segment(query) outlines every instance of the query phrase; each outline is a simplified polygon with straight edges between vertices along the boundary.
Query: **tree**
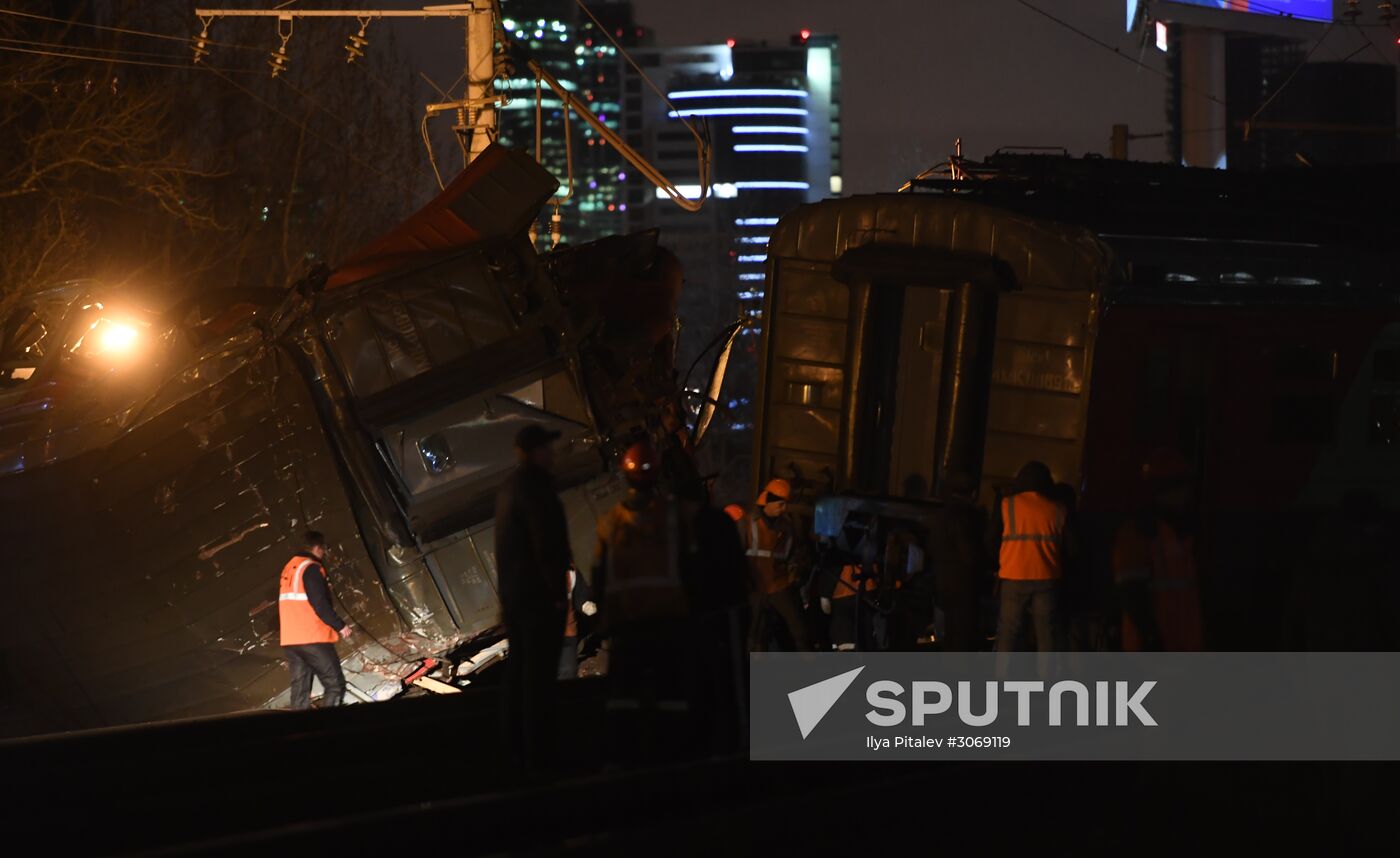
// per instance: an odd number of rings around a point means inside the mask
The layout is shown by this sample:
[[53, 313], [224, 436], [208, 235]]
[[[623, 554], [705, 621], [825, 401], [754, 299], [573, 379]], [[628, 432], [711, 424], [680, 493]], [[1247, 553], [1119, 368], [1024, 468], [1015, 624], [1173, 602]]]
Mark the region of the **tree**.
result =
[[177, 299], [199, 289], [224, 286], [283, 287], [314, 263], [334, 263], [395, 224], [429, 196], [432, 188], [414, 118], [422, 98], [387, 27], [365, 59], [346, 65], [342, 28], [320, 23], [297, 32], [290, 71], [272, 80], [265, 65], [268, 33], [247, 21], [221, 25], [213, 56], [195, 68], [179, 39], [194, 25], [183, 10], [121, 4], [120, 16], [95, 19], [128, 32], [93, 28], [93, 18], [74, 19], [74, 26], [0, 16], [0, 152], [0, 227], [6, 236], [6, 253], [0, 256], [0, 296], [10, 299], [70, 278], [91, 277], [109, 283], [141, 282]]

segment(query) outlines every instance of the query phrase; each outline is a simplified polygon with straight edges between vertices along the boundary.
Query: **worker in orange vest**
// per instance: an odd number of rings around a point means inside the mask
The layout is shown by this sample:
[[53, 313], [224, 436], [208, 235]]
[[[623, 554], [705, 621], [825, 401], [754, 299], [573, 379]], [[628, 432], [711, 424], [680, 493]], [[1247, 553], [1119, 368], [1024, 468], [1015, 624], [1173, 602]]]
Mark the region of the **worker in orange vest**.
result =
[[346, 683], [335, 646], [337, 640], [351, 638], [352, 628], [334, 612], [323, 561], [326, 556], [326, 541], [321, 533], [312, 531], [305, 534], [303, 548], [286, 563], [280, 575], [279, 608], [280, 642], [289, 667], [291, 708], [297, 710], [309, 709], [313, 676], [319, 678], [324, 689], [323, 703], [327, 706], [341, 705], [346, 689]]
[[1150, 498], [1148, 508], [1118, 529], [1112, 552], [1112, 570], [1122, 612], [1122, 649], [1126, 651], [1200, 651], [1203, 647], [1203, 634], [1191, 515], [1190, 465], [1178, 451], [1165, 448], [1153, 452], [1142, 465], [1142, 480]]
[[799, 553], [797, 526], [788, 513], [791, 485], [786, 479], [776, 478], [769, 481], [758, 498], [755, 509], [737, 523], [749, 563], [751, 598], [750, 650], [759, 651], [766, 646], [768, 613], [775, 613], [783, 623], [796, 651], [809, 651], [811, 647], [797, 584], [795, 554]]
[[1060, 648], [1058, 595], [1067, 553], [1066, 536], [1067, 510], [1053, 499], [1054, 483], [1049, 468], [1041, 462], [1031, 460], [1020, 470], [1010, 493], [1003, 497], [992, 523], [994, 555], [999, 558], [1000, 609], [997, 636], [997, 652], [1008, 653], [1015, 650], [1026, 614], [1030, 613], [1037, 651], [1052, 652]]

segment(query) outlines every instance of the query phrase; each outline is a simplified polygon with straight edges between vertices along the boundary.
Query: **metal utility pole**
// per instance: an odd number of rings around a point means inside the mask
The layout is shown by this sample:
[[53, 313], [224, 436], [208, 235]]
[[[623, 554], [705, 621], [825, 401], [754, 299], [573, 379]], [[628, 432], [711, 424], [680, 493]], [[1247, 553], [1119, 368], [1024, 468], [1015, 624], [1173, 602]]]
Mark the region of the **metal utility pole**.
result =
[[[203, 25], [206, 36], [210, 23], [216, 18], [237, 17], [273, 18], [277, 20], [282, 46], [273, 52], [274, 77], [287, 66], [287, 46], [292, 34], [292, 23], [298, 18], [342, 18], [355, 20], [361, 24], [360, 37], [370, 21], [387, 18], [462, 18], [465, 32], [465, 69], [466, 90], [462, 100], [428, 104], [425, 109], [429, 117], [454, 112], [459, 120], [453, 130], [460, 136], [465, 163], [469, 163], [496, 138], [498, 115], [494, 83], [503, 58], [496, 54], [496, 24], [493, 0], [471, 0], [464, 3], [430, 6], [417, 10], [350, 9], [324, 10], [283, 8], [265, 10], [196, 8], [195, 13]], [[355, 60], [355, 51], [351, 51], [351, 61]]]

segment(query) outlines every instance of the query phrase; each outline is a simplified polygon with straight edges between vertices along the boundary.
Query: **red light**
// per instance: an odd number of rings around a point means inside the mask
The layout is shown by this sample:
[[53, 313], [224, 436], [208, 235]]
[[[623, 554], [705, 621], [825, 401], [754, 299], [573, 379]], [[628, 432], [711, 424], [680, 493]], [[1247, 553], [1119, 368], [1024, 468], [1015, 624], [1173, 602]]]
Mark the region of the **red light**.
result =
[[803, 42], [809, 40], [812, 34], [812, 30], [803, 28], [800, 32], [800, 37]]
[[736, 41], [733, 37], [726, 40], [726, 47], [732, 48], [736, 46]]

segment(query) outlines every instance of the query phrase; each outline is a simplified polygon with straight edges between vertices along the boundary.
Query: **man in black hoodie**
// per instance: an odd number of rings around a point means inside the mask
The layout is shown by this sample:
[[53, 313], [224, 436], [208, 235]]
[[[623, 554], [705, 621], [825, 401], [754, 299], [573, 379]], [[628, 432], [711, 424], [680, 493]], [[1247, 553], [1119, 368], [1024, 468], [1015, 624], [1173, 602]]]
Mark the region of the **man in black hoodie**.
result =
[[564, 632], [568, 579], [572, 558], [564, 509], [555, 489], [552, 469], [554, 462], [553, 443], [561, 434], [532, 422], [517, 433], [515, 448], [519, 464], [496, 497], [495, 536], [499, 591], [510, 645], [503, 698], [503, 717], [508, 745], [528, 770], [538, 771], [548, 766], [553, 757], [552, 712]]

